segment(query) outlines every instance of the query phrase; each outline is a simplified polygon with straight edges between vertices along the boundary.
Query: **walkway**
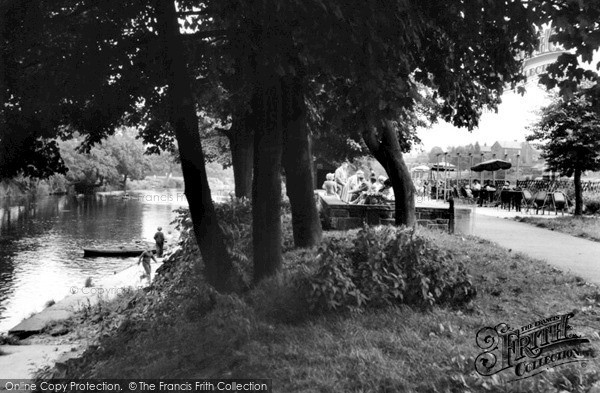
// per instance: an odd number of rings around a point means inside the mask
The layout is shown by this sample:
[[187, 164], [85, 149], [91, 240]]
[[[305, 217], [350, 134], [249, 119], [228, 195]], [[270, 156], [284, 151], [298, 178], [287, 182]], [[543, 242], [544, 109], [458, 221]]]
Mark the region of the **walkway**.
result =
[[545, 229], [536, 227], [532, 225], [514, 221], [509, 219], [494, 217], [477, 210], [474, 226], [474, 234], [504, 247], [544, 261], [565, 271], [570, 271], [575, 275], [582, 277], [587, 281], [600, 284], [600, 247], [600, 243]]

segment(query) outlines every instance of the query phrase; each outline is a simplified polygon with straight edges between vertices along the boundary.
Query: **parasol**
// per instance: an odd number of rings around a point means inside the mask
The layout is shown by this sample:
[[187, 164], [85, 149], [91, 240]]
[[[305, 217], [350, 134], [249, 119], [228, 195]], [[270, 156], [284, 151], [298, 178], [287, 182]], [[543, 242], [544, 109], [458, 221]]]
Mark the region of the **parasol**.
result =
[[445, 162], [443, 162], [436, 164], [432, 165], [431, 170], [434, 171], [438, 172], [441, 171], [441, 172], [448, 171], [453, 171], [455, 170], [455, 166], [449, 163]]
[[422, 172], [429, 171], [431, 168], [425, 165], [420, 165], [411, 169], [412, 172]]
[[486, 161], [482, 162], [472, 167], [471, 166], [471, 170], [477, 172], [488, 171], [492, 171], [503, 170], [511, 168], [512, 164], [506, 161], [498, 159], [493, 159]]

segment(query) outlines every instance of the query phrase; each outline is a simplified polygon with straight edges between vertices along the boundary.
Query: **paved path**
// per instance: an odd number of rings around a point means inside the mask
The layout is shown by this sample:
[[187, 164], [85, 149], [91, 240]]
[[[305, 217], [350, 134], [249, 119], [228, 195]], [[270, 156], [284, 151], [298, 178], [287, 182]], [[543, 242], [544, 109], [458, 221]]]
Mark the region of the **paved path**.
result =
[[473, 233], [477, 236], [491, 241], [503, 247], [517, 251], [534, 258], [544, 260], [550, 264], [581, 277], [587, 281], [600, 284], [600, 243], [545, 229], [503, 218], [477, 213], [475, 220]]

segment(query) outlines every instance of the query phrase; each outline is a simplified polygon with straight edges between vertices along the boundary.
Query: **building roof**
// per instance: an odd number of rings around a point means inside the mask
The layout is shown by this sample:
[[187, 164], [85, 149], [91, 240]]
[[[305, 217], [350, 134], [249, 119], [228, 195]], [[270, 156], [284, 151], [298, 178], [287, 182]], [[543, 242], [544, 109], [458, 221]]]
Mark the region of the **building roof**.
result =
[[480, 151], [483, 152], [491, 152], [491, 146], [489, 146], [483, 145], [485, 146], [480, 146]]
[[523, 148], [523, 142], [511, 141], [497, 141], [498, 145], [502, 148], [521, 149]]

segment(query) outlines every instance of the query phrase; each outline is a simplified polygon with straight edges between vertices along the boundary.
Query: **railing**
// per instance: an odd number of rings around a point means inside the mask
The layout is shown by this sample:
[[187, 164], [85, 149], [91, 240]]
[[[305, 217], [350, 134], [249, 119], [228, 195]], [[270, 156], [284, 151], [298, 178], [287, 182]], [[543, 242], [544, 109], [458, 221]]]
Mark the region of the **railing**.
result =
[[[547, 191], [562, 191], [568, 194], [574, 191], [574, 182], [571, 180], [524, 180], [522, 181], [518, 181], [517, 184], [520, 188], [528, 189], [533, 192], [540, 190]], [[600, 181], [584, 181], [582, 184], [582, 191], [592, 193], [600, 193]]]
[[[530, 190], [530, 191], [535, 192], [539, 190], [546, 191], [562, 191], [568, 194], [574, 192], [574, 184], [573, 180], [519, 180], [516, 185], [521, 188]], [[600, 181], [582, 181], [582, 191], [596, 194], [600, 194]], [[452, 188], [458, 185], [457, 189], [470, 183], [467, 179], [462, 179], [458, 181], [455, 179], [448, 179], [447, 184], [448, 188]], [[505, 183], [505, 179], [495, 180], [495, 188], [501, 188]], [[436, 182], [430, 182], [429, 187]], [[516, 184], [512, 183], [510, 184], [514, 186]]]

